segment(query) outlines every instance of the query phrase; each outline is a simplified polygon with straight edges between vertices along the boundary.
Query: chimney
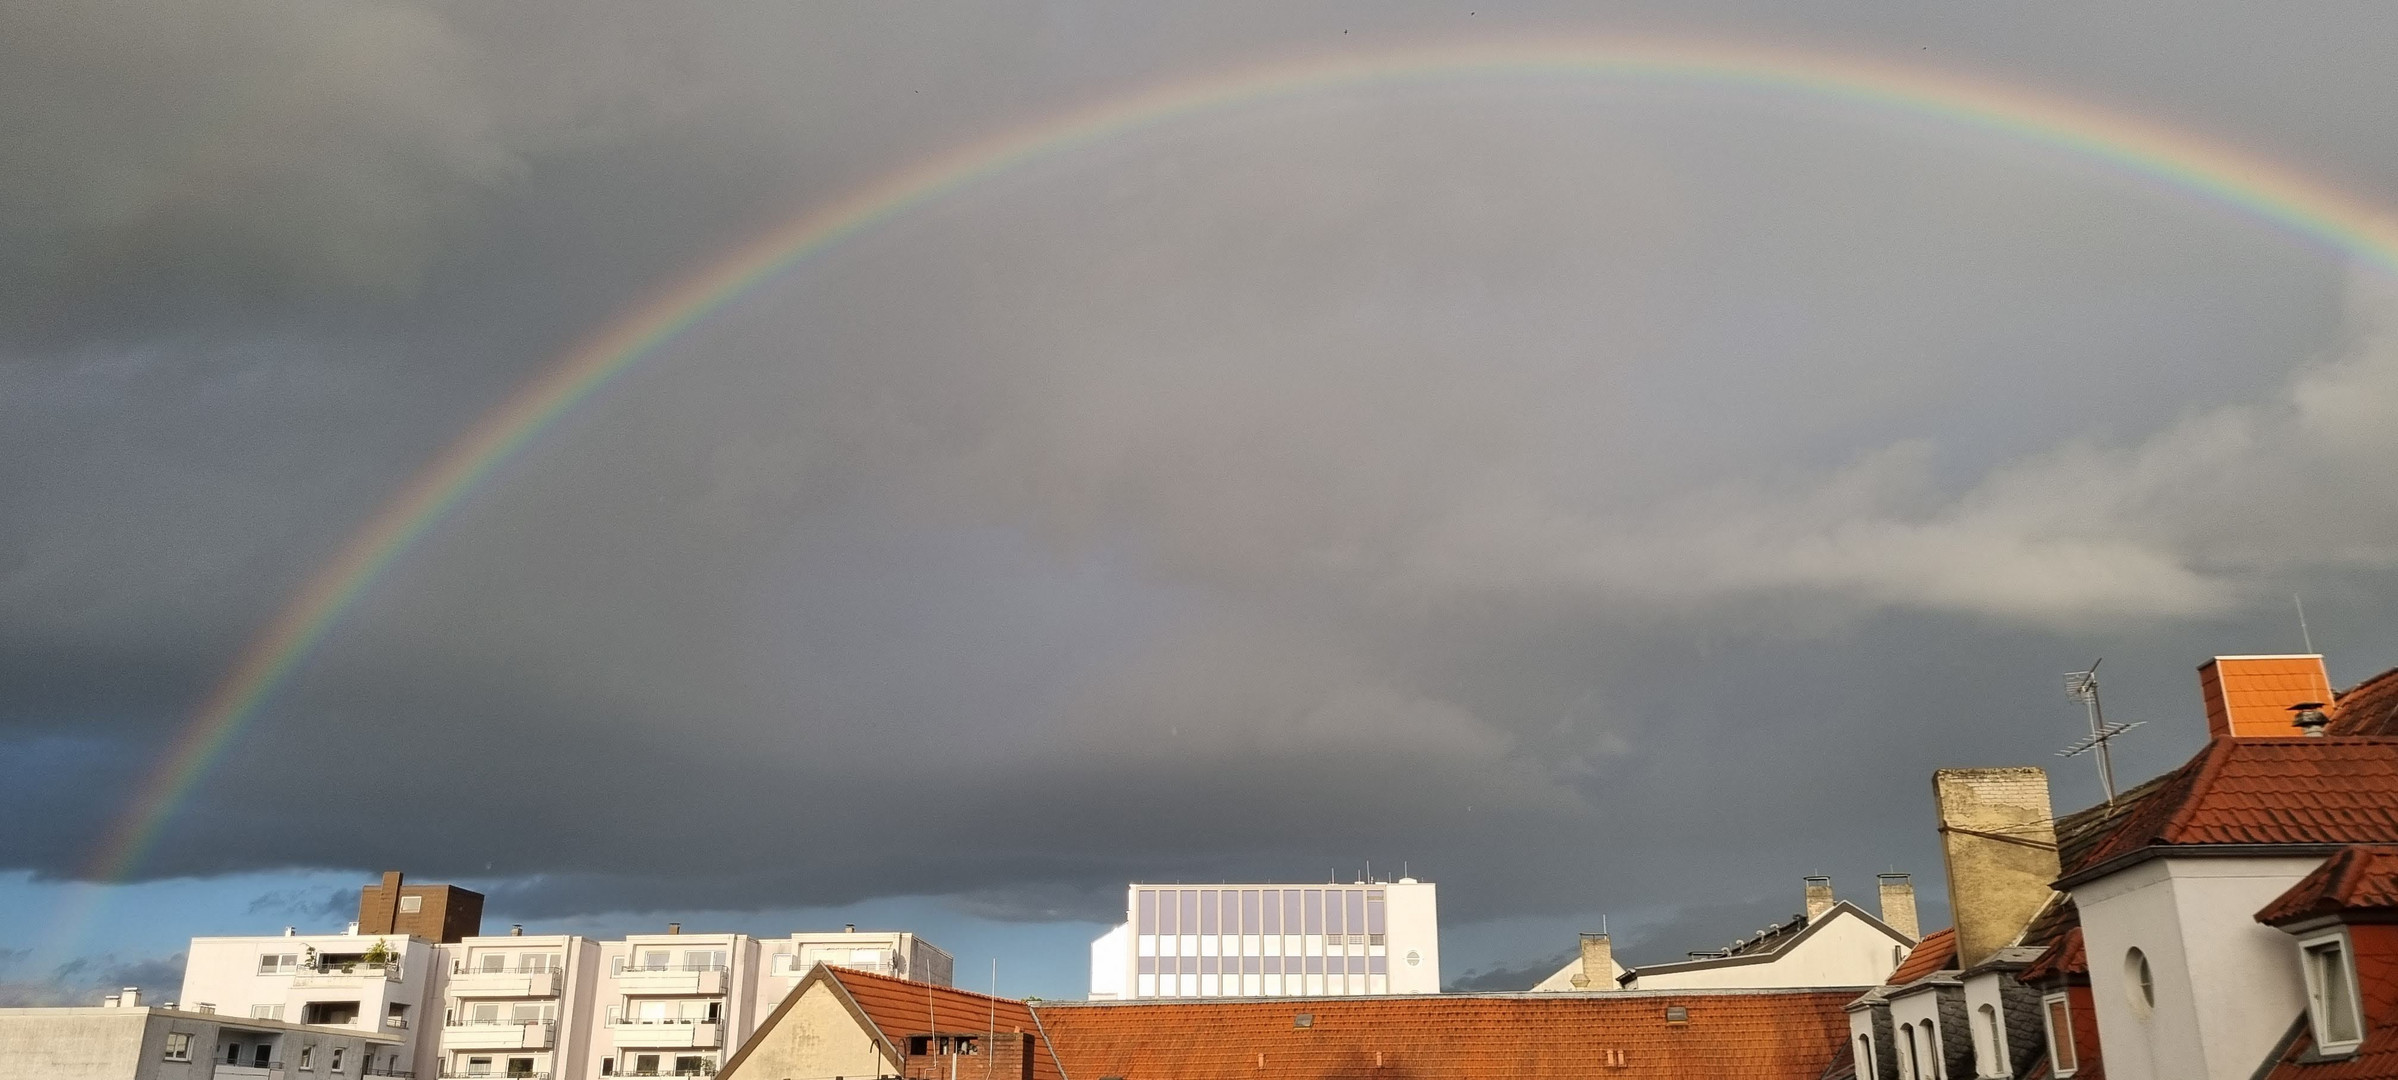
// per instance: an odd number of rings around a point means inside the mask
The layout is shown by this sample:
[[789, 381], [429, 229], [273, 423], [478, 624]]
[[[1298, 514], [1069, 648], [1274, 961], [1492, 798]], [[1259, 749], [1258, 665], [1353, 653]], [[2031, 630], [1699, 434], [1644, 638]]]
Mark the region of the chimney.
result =
[[395, 932], [403, 874], [398, 871], [386, 871], [381, 876], [380, 885], [362, 887], [357, 920], [351, 933], [388, 934]]
[[2292, 725], [2305, 737], [2324, 737], [2329, 720], [2323, 711], [2324, 705], [2320, 702], [2309, 701], [2290, 706], [2289, 710], [2293, 715]]
[[845, 933], [855, 933], [855, 926], [854, 922], [849, 924], [845, 924]]
[[287, 925], [283, 930], [283, 937], [296, 937], [296, 926]]
[[1571, 982], [1577, 989], [1592, 990], [1615, 990], [1618, 985], [1615, 979], [1610, 936], [1605, 933], [1586, 933], [1580, 934], [1580, 971], [1572, 977]]
[[523, 924], [511, 924], [510, 936], [523, 936]]
[[1885, 873], [1877, 875], [1881, 921], [1911, 939], [1920, 939], [1921, 935], [1915, 896], [1910, 875], [1905, 873]]
[[1934, 773], [1934, 790], [1960, 965], [1971, 967], [2013, 942], [2053, 894], [2049, 884], [2061, 875], [2046, 773], [2038, 767], [1940, 769]]
[[2212, 737], [2292, 737], [2288, 715], [2297, 704], [2327, 702], [2333, 697], [2321, 655], [2302, 655], [2217, 656], [2197, 669], [2210, 732]]
[[1831, 880], [1828, 876], [1814, 875], [1804, 878], [1805, 915], [1810, 924], [1834, 906], [1835, 900]]
[[138, 987], [123, 987], [119, 996], [120, 1008], [134, 1008], [139, 1006], [139, 998], [140, 992]]
[[666, 932], [670, 935], [679, 935], [682, 924], [679, 922], [669, 922]]

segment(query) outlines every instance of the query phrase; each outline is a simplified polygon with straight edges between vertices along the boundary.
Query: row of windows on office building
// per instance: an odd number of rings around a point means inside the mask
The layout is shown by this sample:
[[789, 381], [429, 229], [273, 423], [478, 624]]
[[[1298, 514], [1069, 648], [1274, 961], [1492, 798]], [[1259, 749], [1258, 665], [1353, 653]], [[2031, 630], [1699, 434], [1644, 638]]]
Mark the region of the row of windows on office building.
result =
[[1183, 997], [1253, 997], [1376, 995], [1389, 993], [1387, 974], [1303, 974], [1294, 972], [1282, 975], [1250, 974], [1142, 974], [1135, 976], [1135, 998]]
[[1137, 888], [1134, 919], [1136, 935], [1336, 935], [1385, 933], [1385, 891], [1377, 887], [1336, 887], [1219, 889], [1197, 888]]

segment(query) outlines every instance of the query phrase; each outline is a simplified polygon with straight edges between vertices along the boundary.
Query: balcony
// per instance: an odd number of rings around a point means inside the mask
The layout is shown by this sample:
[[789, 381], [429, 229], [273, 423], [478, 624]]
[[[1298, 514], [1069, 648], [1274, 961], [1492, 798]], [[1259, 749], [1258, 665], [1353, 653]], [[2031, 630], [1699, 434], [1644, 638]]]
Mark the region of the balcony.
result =
[[632, 995], [716, 996], [725, 992], [727, 970], [721, 966], [695, 965], [675, 967], [622, 967], [613, 972], [622, 993]]
[[215, 1066], [213, 1075], [216, 1080], [283, 1080], [285, 1074], [282, 1062], [276, 1061], [265, 1067], [244, 1066], [228, 1064], [219, 1064]]
[[495, 998], [558, 997], [562, 987], [562, 972], [554, 969], [534, 970], [519, 969], [496, 971], [454, 970], [447, 988], [451, 995], [462, 998]]
[[515, 1020], [475, 1021], [471, 1020], [445, 1025], [440, 1043], [444, 1050], [536, 1050], [553, 1048], [555, 1041], [555, 1021], [519, 1021]]
[[475, 1070], [459, 1071], [444, 1068], [439, 1075], [442, 1080], [550, 1080], [552, 1074], [547, 1071], [511, 1071]]
[[402, 973], [400, 965], [360, 964], [350, 964], [321, 970], [301, 970], [294, 975], [292, 986], [296, 988], [339, 988], [364, 986], [376, 982], [396, 982], [401, 980]]
[[664, 1049], [717, 1047], [720, 1043], [720, 1026], [716, 1022], [669, 1019], [652, 1021], [614, 1019], [608, 1024], [617, 1048], [653, 1048]]

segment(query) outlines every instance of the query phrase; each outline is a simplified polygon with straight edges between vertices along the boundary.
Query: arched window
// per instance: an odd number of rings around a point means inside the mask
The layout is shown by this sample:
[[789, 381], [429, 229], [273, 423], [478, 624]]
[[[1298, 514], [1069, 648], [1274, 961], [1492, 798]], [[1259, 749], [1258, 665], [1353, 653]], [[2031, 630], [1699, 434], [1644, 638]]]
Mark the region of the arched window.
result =
[[1900, 1066], [1904, 1080], [1922, 1080], [1914, 1024], [1902, 1024], [1899, 1031], [1900, 1057]]
[[1879, 1076], [1875, 1065], [1873, 1045], [1870, 1035], [1859, 1035], [1856, 1040], [1858, 1044], [1855, 1057], [1857, 1067], [1856, 1075], [1861, 1080]]
[[1982, 1004], [1977, 1011], [1980, 1029], [1975, 1044], [1977, 1072], [1980, 1076], [1991, 1077], [2008, 1076], [2011, 1072], [1997, 1012], [1992, 1004]]
[[1921, 1070], [1928, 1080], [1945, 1080], [1944, 1062], [1937, 1033], [1936, 1021], [1928, 1019], [1918, 1028], [1924, 1043]]

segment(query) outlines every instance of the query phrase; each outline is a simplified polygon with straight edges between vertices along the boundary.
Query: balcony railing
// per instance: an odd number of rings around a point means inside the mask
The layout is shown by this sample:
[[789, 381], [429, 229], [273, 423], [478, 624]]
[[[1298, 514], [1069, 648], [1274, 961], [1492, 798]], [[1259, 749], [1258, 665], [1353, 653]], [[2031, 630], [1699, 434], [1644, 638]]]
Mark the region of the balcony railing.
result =
[[385, 1021], [385, 1027], [404, 1030], [409, 1028], [409, 1021], [403, 1016], [388, 1016]]
[[534, 966], [501, 967], [497, 968], [475, 966], [466, 961], [453, 961], [451, 971], [452, 975], [485, 974], [500, 975], [539, 974], [562, 970], [562, 966], [549, 964]]
[[609, 1006], [606, 1022], [615, 1025], [685, 1025], [712, 1024], [721, 1022], [719, 1016], [695, 1016], [649, 1017], [623, 1015], [621, 1006]]
[[620, 957], [612, 963], [612, 973], [619, 975], [654, 973], [664, 974], [669, 973], [720, 971], [729, 970], [729, 964], [722, 962], [692, 962], [662, 965], [650, 964], [630, 964]]
[[713, 1063], [693, 1069], [682, 1069], [669, 1067], [647, 1070], [633, 1069], [623, 1070], [610, 1075], [621, 1076], [644, 1077], [703, 1076], [713, 1076], [718, 1071]]
[[547, 1071], [535, 1071], [475, 1070], [471, 1068], [462, 1071], [449, 1069], [442, 1070], [440, 1074], [441, 1080], [550, 1080], [552, 1074]]
[[465, 1018], [448, 1021], [444, 1026], [450, 1028], [532, 1027], [536, 1026], [546, 1029], [554, 1027], [556, 1021], [551, 1019], [520, 1019], [506, 1018], [488, 1019]]

